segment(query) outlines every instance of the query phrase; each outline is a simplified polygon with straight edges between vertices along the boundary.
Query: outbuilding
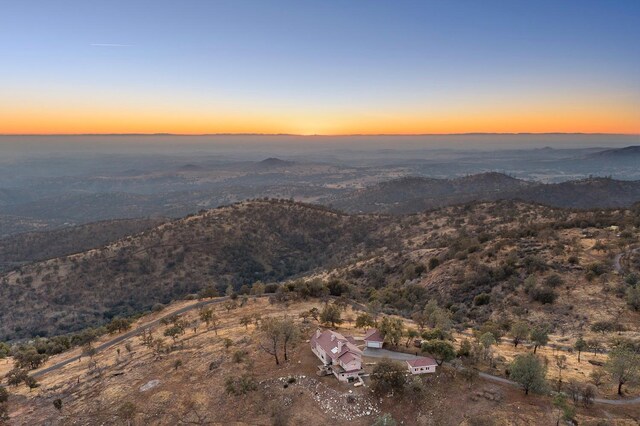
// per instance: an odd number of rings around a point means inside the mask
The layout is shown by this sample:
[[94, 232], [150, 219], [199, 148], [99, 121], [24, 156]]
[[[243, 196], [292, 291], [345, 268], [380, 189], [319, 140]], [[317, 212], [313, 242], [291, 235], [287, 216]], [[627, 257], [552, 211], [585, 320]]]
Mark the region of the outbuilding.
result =
[[408, 369], [411, 374], [418, 374], [435, 373], [436, 371], [437, 364], [435, 360], [431, 358], [427, 357], [417, 357], [413, 359], [407, 360]]
[[384, 343], [384, 338], [380, 331], [374, 328], [367, 331], [364, 337], [364, 340], [367, 348], [382, 348]]

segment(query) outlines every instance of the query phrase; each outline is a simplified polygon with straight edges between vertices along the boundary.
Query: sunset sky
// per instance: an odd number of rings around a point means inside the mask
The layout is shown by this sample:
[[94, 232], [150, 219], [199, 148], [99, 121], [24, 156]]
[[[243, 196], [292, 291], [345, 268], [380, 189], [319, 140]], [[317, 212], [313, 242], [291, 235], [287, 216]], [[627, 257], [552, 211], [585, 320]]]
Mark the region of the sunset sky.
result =
[[458, 1], [298, 0], [284, 1], [206, 0], [48, 1], [0, 0], [0, 134], [132, 133], [182, 133], [400, 134], [490, 132], [535, 132], [640, 133], [640, 1], [559, 1], [481, 0]]

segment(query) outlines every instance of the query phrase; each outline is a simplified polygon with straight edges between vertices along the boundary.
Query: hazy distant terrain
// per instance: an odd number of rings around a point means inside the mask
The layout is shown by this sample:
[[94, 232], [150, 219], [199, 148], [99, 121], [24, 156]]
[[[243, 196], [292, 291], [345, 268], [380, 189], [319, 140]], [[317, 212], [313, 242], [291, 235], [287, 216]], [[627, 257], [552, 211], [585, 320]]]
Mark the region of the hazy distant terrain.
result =
[[500, 173], [485, 173], [452, 179], [432, 179], [417, 177], [407, 177], [381, 183], [322, 201], [344, 211], [358, 213], [389, 213], [400, 214], [417, 213], [425, 210], [472, 201], [517, 200], [538, 203], [555, 207], [584, 209], [628, 207], [640, 200], [640, 181], [623, 181], [606, 178], [590, 178], [557, 183], [544, 183], [520, 180]]
[[[520, 199], [557, 206], [582, 208], [627, 206], [639, 200], [636, 183], [587, 178], [608, 176], [618, 180], [640, 180], [640, 154], [638, 146], [611, 148], [597, 147], [597, 142], [614, 146], [636, 142], [637, 137], [602, 135], [450, 135], [438, 137], [360, 137], [296, 139], [292, 136], [235, 136], [209, 143], [207, 138], [184, 140], [184, 145], [168, 144], [164, 135], [131, 137], [117, 136], [112, 143], [105, 143], [107, 137], [54, 137], [44, 140], [0, 138], [0, 238], [25, 232], [48, 230], [105, 220], [156, 217], [178, 218], [198, 211], [253, 198], [286, 198], [329, 205], [349, 211], [410, 212], [473, 200]], [[479, 141], [495, 149], [478, 150], [473, 148]], [[565, 148], [553, 149], [543, 146], [548, 142]], [[574, 181], [580, 182], [543, 186], [539, 184]], [[80, 144], [90, 138], [94, 144]]]

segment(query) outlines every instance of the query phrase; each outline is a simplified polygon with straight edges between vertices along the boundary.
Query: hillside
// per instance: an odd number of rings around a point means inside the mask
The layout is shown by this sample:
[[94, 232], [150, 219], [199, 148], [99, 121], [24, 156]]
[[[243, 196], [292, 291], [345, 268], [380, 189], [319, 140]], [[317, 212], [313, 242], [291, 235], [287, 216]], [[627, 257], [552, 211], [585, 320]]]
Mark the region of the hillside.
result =
[[258, 280], [270, 282], [309, 272], [315, 268], [334, 266], [362, 253], [369, 253], [382, 245], [378, 230], [386, 220], [373, 217], [356, 217], [333, 212], [324, 208], [288, 202], [254, 201], [208, 211], [165, 224], [141, 234], [131, 236], [95, 250], [25, 266], [21, 270], [5, 274], [0, 285], [0, 340], [73, 331], [92, 325], [100, 324], [116, 315], [130, 315], [210, 287], [222, 292], [230, 285], [237, 290]]
[[594, 178], [549, 184], [519, 180], [500, 173], [485, 173], [452, 179], [440, 179], [413, 177], [407, 177], [379, 183], [371, 186], [322, 200], [325, 203], [348, 212], [408, 214], [435, 208], [474, 201], [517, 200], [540, 203], [555, 207], [588, 209], [597, 208], [627, 207], [640, 200], [640, 181], [622, 181], [606, 178]]
[[[514, 201], [471, 203], [408, 216], [348, 215], [321, 207], [285, 201], [253, 201], [202, 212], [114, 242], [107, 247], [22, 267], [22, 272], [5, 274], [0, 290], [0, 329], [5, 339], [79, 331], [59, 338], [30, 340], [39, 353], [51, 355], [43, 368], [34, 372], [41, 386], [32, 391], [23, 384], [9, 388], [8, 414], [20, 424], [96, 424], [121, 424], [131, 420], [144, 424], [323, 424], [348, 422], [355, 425], [370, 425], [384, 412], [409, 425], [553, 424], [558, 415], [550, 396], [528, 395], [506, 382], [512, 360], [536, 350], [529, 330], [521, 345], [513, 345], [513, 327], [524, 322], [528, 330], [543, 329], [548, 338], [535, 353], [545, 364], [548, 389], [595, 386], [598, 398], [627, 398], [624, 405], [575, 405], [575, 417], [580, 424], [596, 424], [604, 418], [624, 426], [638, 423], [640, 413], [634, 400], [640, 390], [632, 381], [624, 385], [624, 396], [616, 397], [617, 383], [602, 366], [613, 349], [622, 345], [638, 348], [640, 316], [637, 278], [640, 208], [585, 211], [560, 209]], [[408, 329], [419, 330], [423, 339], [443, 339], [456, 349], [458, 369], [443, 365], [434, 376], [423, 376], [403, 394], [380, 396], [372, 394], [370, 374], [358, 388], [316, 375], [318, 362], [305, 341], [320, 324], [327, 303], [340, 307], [342, 332], [362, 337], [362, 329], [353, 329], [358, 314], [399, 319], [406, 330], [392, 351], [416, 354]], [[260, 327], [267, 317], [290, 317], [301, 330], [285, 361], [275, 365]], [[133, 328], [126, 334], [108, 335], [105, 328], [84, 330], [84, 326], [102, 324], [114, 316], [141, 312], [158, 302], [151, 312], [131, 319]], [[198, 312], [205, 303], [214, 308], [216, 324], [204, 324]], [[265, 298], [249, 296], [257, 280], [267, 281]], [[479, 347], [483, 332], [497, 337], [488, 351]], [[365, 357], [364, 369], [369, 375], [381, 359]], [[211, 291], [189, 295], [207, 287], [232, 297], [210, 299]], [[580, 337], [585, 341], [581, 363], [573, 347]], [[0, 377], [11, 371], [12, 359], [0, 363]], [[12, 355], [25, 350], [25, 341], [15, 342]], [[144, 343], [142, 329], [152, 331], [152, 343]], [[469, 366], [487, 376], [468, 378]], [[563, 370], [555, 365], [558, 354], [565, 356]], [[468, 355], [461, 355], [465, 340], [472, 346]], [[52, 405], [59, 398], [65, 407], [58, 412]], [[179, 334], [172, 334], [173, 324], [180, 323]]]
[[0, 239], [0, 272], [31, 262], [64, 256], [93, 249], [127, 236], [135, 234], [160, 224], [165, 219], [127, 219], [98, 222], [74, 227], [68, 227], [56, 230], [44, 232], [33, 232], [25, 233]]
[[[20, 270], [4, 274], [0, 287], [0, 340], [65, 333], [104, 323], [114, 316], [133, 314], [209, 288], [223, 295], [229, 286], [236, 291], [247, 291], [255, 281], [278, 282], [294, 277], [332, 277], [339, 280], [331, 294], [347, 293], [359, 300], [379, 299], [386, 310], [408, 316], [431, 298], [458, 305], [460, 320], [474, 320], [504, 313], [517, 316], [522, 305], [529, 307], [528, 287], [522, 287], [523, 279], [532, 274], [542, 281], [550, 274], [557, 274], [577, 288], [594, 288], [594, 298], [587, 304], [599, 303], [598, 282], [588, 282], [590, 264], [602, 264], [597, 275], [611, 274], [614, 249], [637, 240], [633, 232], [618, 241], [615, 232], [604, 230], [610, 225], [632, 228], [640, 224], [637, 211], [619, 210], [600, 212], [569, 211], [509, 201], [450, 207], [418, 215], [401, 217], [345, 215], [320, 207], [285, 201], [252, 201], [200, 213], [115, 242], [103, 248], [24, 266]], [[606, 251], [595, 252], [591, 246], [581, 247], [576, 241], [587, 227], [594, 227], [600, 244]], [[542, 311], [550, 322], [566, 321], [560, 303], [558, 309]], [[611, 309], [625, 307], [625, 289], [620, 287]], [[474, 304], [476, 296], [500, 294], [481, 305]], [[443, 267], [425, 270], [432, 257]], [[613, 315], [613, 311], [603, 310], [598, 316]], [[540, 305], [532, 303], [530, 308], [538, 310]], [[580, 322], [569, 321], [576, 328]]]
[[622, 148], [612, 149], [606, 150], [588, 155], [592, 158], [603, 159], [622, 159], [629, 160], [633, 159], [637, 160], [640, 159], [640, 145], [635, 145]]
[[591, 178], [587, 179], [553, 184], [532, 186], [522, 191], [509, 195], [511, 197], [558, 207], [585, 209], [628, 207], [640, 200], [640, 181], [623, 181], [607, 178]]
[[[373, 390], [371, 373], [381, 359], [365, 355], [365, 385], [360, 387], [338, 382], [333, 376], [317, 377], [318, 360], [312, 353], [306, 340], [321, 324], [308, 314], [314, 309], [323, 310], [322, 300], [307, 298], [281, 304], [265, 298], [248, 298], [227, 308], [225, 303], [207, 300], [213, 312], [220, 320], [215, 327], [200, 322], [197, 308], [180, 315], [176, 320], [190, 325], [175, 341], [163, 334], [172, 327], [171, 321], [157, 321], [171, 316], [180, 309], [188, 309], [195, 302], [180, 302], [134, 321], [132, 331], [146, 329], [153, 342], [149, 343], [139, 335], [106, 335], [93, 342], [95, 348], [118, 339], [114, 346], [88, 355], [79, 348], [54, 356], [44, 367], [70, 358], [74, 361], [51, 372], [35, 371], [39, 385], [35, 390], [23, 385], [9, 387], [8, 414], [14, 424], [66, 424], [89, 425], [153, 424], [162, 425], [190, 424], [205, 425], [229, 424], [246, 425], [304, 425], [348, 424], [356, 426], [370, 426], [386, 412], [401, 424], [425, 426], [530, 425], [555, 424], [558, 415], [549, 396], [524, 394], [521, 390], [495, 380], [467, 376], [449, 366], [438, 367], [436, 374], [417, 376], [410, 380], [404, 393], [377, 395]], [[285, 315], [293, 321], [300, 333], [290, 344], [287, 361], [276, 362], [263, 348], [267, 341], [259, 326], [269, 318], [281, 318]], [[604, 419], [617, 425], [634, 425], [638, 415], [635, 405], [604, 405], [586, 406], [575, 405], [575, 417], [579, 424], [596, 425]], [[566, 352], [571, 363], [565, 374], [566, 379], [586, 381], [585, 373], [602, 369], [587, 362], [577, 363], [575, 355]], [[495, 346], [495, 358], [500, 359], [532, 351], [523, 345], [515, 350], [509, 341]], [[352, 320], [347, 320], [338, 329], [343, 335], [354, 337], [361, 348], [363, 330], [355, 328]], [[564, 336], [552, 335], [553, 348], [539, 348], [538, 355], [550, 358], [558, 352], [555, 346]], [[463, 364], [498, 374], [498, 370], [487, 369], [486, 362], [463, 359]], [[343, 318], [353, 318], [362, 313], [351, 305], [342, 309]], [[599, 390], [601, 397], [610, 397], [615, 388], [602, 383]], [[451, 340], [458, 349], [467, 336], [456, 332]], [[386, 350], [413, 353], [414, 349], [401, 345]], [[557, 373], [550, 362], [549, 383], [554, 383]], [[10, 369], [10, 364], [1, 363], [0, 376]], [[403, 326], [417, 328], [412, 320], [403, 319]], [[60, 400], [61, 410], [54, 409], [55, 400]], [[598, 359], [585, 353], [584, 358]]]

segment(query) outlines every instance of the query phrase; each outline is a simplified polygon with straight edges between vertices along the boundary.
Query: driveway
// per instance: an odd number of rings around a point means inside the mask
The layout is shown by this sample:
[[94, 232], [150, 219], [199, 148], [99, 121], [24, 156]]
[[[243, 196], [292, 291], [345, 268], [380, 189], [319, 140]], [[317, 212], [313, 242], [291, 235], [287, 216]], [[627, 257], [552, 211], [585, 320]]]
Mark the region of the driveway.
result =
[[[379, 358], [387, 358], [399, 361], [404, 361], [416, 358], [415, 355], [391, 351], [386, 349], [366, 348], [363, 353], [364, 357]], [[622, 400], [624, 399], [614, 400], [597, 398], [593, 399], [595, 403], [613, 405], [631, 405], [640, 404], [640, 397], [635, 397], [637, 398]], [[484, 379], [516, 387], [520, 387], [519, 384], [503, 377], [497, 376], [482, 372], [479, 372], [479, 376]]]
[[378, 358], [388, 358], [393, 360], [404, 361], [415, 359], [416, 355], [397, 352], [392, 351], [385, 349], [370, 348], [366, 348], [363, 352], [363, 356], [367, 357]]

